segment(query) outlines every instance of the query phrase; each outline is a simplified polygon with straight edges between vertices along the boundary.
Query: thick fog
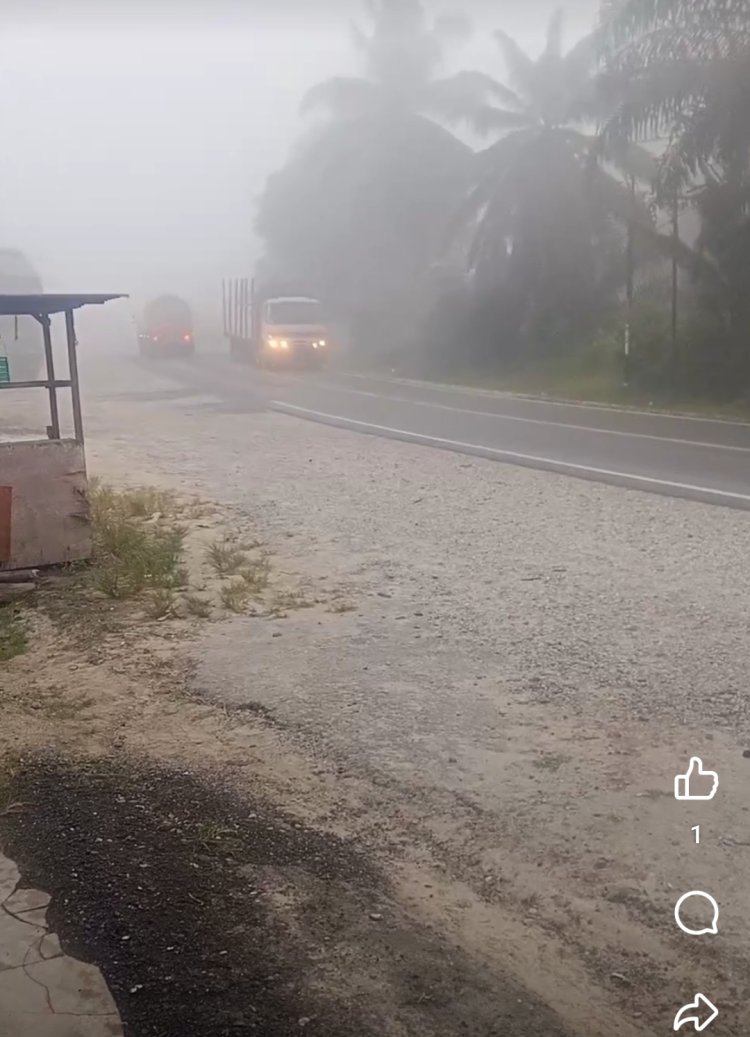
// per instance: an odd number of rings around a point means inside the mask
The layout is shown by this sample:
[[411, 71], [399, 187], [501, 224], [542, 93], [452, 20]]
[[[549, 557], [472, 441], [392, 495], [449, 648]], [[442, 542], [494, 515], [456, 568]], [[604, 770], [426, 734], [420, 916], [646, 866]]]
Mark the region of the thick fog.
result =
[[[319, 79], [358, 71], [349, 31], [350, 19], [364, 20], [359, 4], [318, 0], [303, 5], [281, 1], [272, 17], [251, 0], [243, 4], [174, 4], [172, 9], [134, 2], [119, 11], [116, 5], [5, 6], [0, 84], [0, 115], [4, 145], [0, 171], [0, 246], [21, 248], [38, 268], [48, 290], [111, 290], [131, 293], [135, 309], [148, 294], [174, 290], [189, 297], [199, 312], [215, 312], [222, 276], [250, 273], [259, 248], [252, 234], [253, 205], [269, 173], [279, 166], [303, 124], [297, 110], [303, 92]], [[429, 12], [462, 11], [474, 19], [474, 36], [448, 56], [446, 71], [468, 66], [501, 72], [500, 58], [488, 30], [501, 25], [531, 51], [542, 45], [547, 18], [560, 4], [550, 0], [506, 0], [500, 3], [427, 3]], [[563, 3], [571, 42], [594, 23], [597, 0]]]

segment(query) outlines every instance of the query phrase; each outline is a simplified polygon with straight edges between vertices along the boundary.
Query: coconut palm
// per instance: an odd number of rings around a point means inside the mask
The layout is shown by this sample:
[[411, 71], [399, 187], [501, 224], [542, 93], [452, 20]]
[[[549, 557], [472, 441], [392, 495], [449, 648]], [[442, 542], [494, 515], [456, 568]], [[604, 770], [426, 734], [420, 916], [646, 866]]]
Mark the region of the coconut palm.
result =
[[[494, 33], [506, 65], [507, 81], [467, 71], [437, 85], [438, 102], [445, 117], [466, 122], [475, 132], [499, 138], [476, 157], [472, 188], [456, 219], [459, 227], [469, 221], [475, 231], [467, 260], [480, 281], [510, 282], [522, 324], [564, 316], [569, 320], [590, 312], [592, 302], [608, 295], [623, 282], [623, 225], [627, 225], [653, 238], [652, 219], [637, 187], [638, 179], [653, 176], [653, 160], [638, 147], [626, 145], [594, 162], [596, 137], [592, 133], [600, 102], [596, 74], [598, 58], [596, 37], [587, 36], [566, 52], [563, 48], [563, 20], [559, 12], [549, 22], [546, 45], [539, 58], [532, 58], [502, 29]], [[614, 172], [614, 158], [629, 170], [630, 186]]]
[[372, 26], [369, 32], [355, 24], [352, 28], [353, 42], [362, 60], [364, 75], [357, 77], [334, 77], [321, 82], [308, 91], [302, 103], [302, 111], [306, 113], [322, 109], [338, 117], [374, 116], [399, 117], [407, 113], [420, 113], [430, 107], [431, 91], [441, 65], [443, 49], [447, 42], [459, 39], [468, 33], [468, 23], [461, 17], [442, 16], [430, 24], [420, 0], [365, 0]]
[[472, 152], [451, 133], [423, 114], [439, 62], [441, 42], [460, 28], [460, 21], [445, 19], [430, 25], [418, 0], [371, 0], [368, 6], [374, 22], [370, 33], [355, 29], [355, 40], [362, 57], [365, 77], [332, 78], [312, 88], [303, 101], [303, 112], [323, 111], [327, 117], [292, 154], [285, 168], [269, 180], [256, 226], [277, 266], [294, 268], [296, 278], [304, 280], [348, 317], [359, 312], [359, 325], [381, 342], [402, 334], [410, 320], [409, 311], [419, 280], [439, 251], [447, 216], [464, 190]]

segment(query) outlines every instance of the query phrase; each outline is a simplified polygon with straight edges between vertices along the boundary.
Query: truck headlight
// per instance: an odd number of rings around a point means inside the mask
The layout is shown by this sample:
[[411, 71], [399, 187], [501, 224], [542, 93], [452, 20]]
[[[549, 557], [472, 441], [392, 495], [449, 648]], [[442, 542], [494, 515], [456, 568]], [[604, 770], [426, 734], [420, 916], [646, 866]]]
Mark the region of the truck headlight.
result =
[[274, 349], [279, 348], [279, 343], [275, 338], [271, 338], [267, 340], [267, 344], [269, 348]]
[[280, 340], [280, 346], [283, 350], [287, 350], [289, 347], [288, 341], [284, 340]]

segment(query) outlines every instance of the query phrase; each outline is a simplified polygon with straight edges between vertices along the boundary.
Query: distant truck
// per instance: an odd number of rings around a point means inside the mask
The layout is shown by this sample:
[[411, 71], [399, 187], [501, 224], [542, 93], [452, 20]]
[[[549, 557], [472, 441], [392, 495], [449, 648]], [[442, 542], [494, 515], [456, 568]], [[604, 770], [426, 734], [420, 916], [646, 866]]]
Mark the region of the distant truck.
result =
[[330, 351], [329, 333], [323, 316], [321, 303], [317, 299], [300, 295], [287, 295], [261, 290], [253, 279], [223, 281], [223, 305], [224, 335], [229, 341], [230, 355], [233, 360], [268, 368], [291, 368], [320, 367], [325, 363]]
[[189, 305], [177, 295], [162, 295], [152, 300], [145, 306], [139, 328], [138, 335], [139, 351], [142, 356], [151, 358], [162, 357], [192, 356], [195, 350], [193, 316]]
[[[28, 316], [0, 316], [0, 356], [8, 361], [0, 365], [3, 372], [11, 381], [32, 381], [39, 378], [43, 367], [44, 350], [42, 328], [35, 318]], [[31, 264], [20, 251], [13, 249], [0, 249], [0, 294], [38, 294], [44, 291], [41, 279]]]

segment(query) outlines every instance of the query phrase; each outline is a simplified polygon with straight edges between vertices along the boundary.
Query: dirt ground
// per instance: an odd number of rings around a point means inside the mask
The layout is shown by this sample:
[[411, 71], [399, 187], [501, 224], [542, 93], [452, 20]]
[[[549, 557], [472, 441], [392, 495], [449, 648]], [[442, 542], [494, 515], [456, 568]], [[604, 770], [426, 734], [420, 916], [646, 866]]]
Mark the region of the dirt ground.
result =
[[[88, 404], [90, 469], [117, 483], [168, 485], [215, 502], [215, 511], [193, 522], [191, 565], [199, 565], [200, 546], [222, 529], [261, 539], [271, 558], [271, 588], [257, 614], [149, 620], [133, 608], [83, 606], [66, 619], [64, 585], [43, 588], [31, 619], [30, 652], [7, 663], [0, 675], [8, 795], [30, 806], [3, 819], [2, 835], [34, 885], [55, 893], [56, 927], [71, 947], [102, 967], [132, 1035], [338, 1033], [634, 1037], [670, 1029], [675, 1010], [701, 990], [721, 1007], [712, 1034], [739, 1034], [750, 1024], [744, 857], [748, 854], [746, 663], [746, 574], [737, 571], [749, 519], [739, 514], [373, 440], [276, 416], [230, 412], [218, 401], [125, 369], [115, 394]], [[689, 938], [675, 929], [674, 900], [687, 889], [706, 889], [721, 901], [720, 937]], [[713, 803], [678, 805], [671, 794], [674, 776], [697, 753], [721, 774], [722, 793]], [[690, 826], [701, 823], [701, 845], [695, 847]]]

